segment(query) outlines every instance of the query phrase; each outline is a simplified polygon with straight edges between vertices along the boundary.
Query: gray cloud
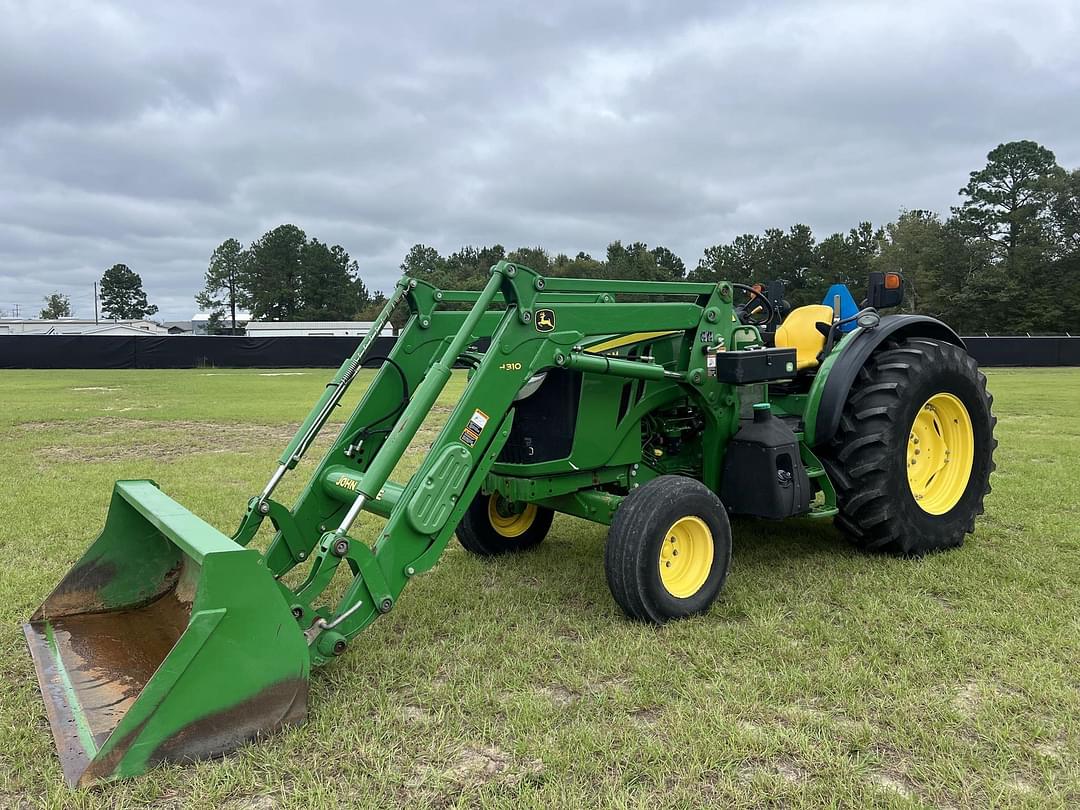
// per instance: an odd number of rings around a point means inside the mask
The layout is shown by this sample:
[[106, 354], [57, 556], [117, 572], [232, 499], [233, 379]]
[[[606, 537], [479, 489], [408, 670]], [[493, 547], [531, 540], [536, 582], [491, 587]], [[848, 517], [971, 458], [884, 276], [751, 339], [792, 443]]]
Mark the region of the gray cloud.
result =
[[706, 246], [748, 231], [806, 221], [820, 237], [868, 218], [884, 223], [906, 206], [948, 210], [967, 175], [998, 142], [1028, 136], [1055, 150], [1063, 166], [1080, 166], [1080, 18], [1073, 2], [748, 3], [544, 2], [503, 11], [479, 2], [397, 4], [393, 9], [350, 4], [0, 2], [0, 295], [0, 309], [34, 313], [53, 288], [72, 294], [80, 315], [89, 315], [90, 283], [119, 260], [140, 271], [150, 297], [170, 319], [189, 316], [211, 249], [228, 236], [250, 241], [270, 227], [291, 220], [322, 240], [343, 244], [358, 260], [369, 287], [388, 288], [409, 245], [422, 240], [446, 252], [464, 244], [542, 245], [556, 251], [601, 253], [612, 238], [666, 244], [692, 266]]

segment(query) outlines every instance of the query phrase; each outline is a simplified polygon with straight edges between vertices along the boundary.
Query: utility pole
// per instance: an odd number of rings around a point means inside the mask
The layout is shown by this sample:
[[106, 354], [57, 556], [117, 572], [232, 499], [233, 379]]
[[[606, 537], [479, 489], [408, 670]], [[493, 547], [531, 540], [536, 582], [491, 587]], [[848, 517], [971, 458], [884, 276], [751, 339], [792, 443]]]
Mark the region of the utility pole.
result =
[[99, 324], [98, 323], [98, 305], [97, 284], [96, 280], [93, 284], [94, 312], [95, 325]]

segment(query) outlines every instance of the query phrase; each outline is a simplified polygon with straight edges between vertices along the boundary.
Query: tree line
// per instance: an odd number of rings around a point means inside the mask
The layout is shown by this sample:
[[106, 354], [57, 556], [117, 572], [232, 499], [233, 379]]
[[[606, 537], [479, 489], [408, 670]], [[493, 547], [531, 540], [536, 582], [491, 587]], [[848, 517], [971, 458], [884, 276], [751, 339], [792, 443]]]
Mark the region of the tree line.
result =
[[[226, 239], [212, 253], [202, 289], [194, 297], [201, 310], [209, 313], [208, 330], [212, 333], [226, 333], [233, 329], [239, 312], [250, 313], [254, 319], [279, 321], [348, 320], [355, 318], [371, 304], [372, 298], [359, 275], [357, 263], [341, 245], [329, 245], [309, 236], [296, 225], [286, 224], [270, 230], [246, 248], [235, 238]], [[139, 275], [122, 263], [106, 270], [100, 281], [101, 311], [105, 318], [116, 320], [141, 319], [157, 313], [157, 305], [149, 304]], [[45, 297], [41, 318], [71, 317], [71, 306], [69, 297], [55, 292]]]
[[845, 234], [833, 234], [818, 243], [805, 224], [737, 237], [732, 242], [707, 249], [691, 276], [705, 280], [725, 278], [736, 281], [782, 278], [788, 282], [789, 298], [796, 304], [818, 301], [830, 282], [844, 282], [857, 289], [870, 270], [898, 271], [904, 274], [907, 292], [904, 310], [938, 316], [962, 332], [1007, 334], [1080, 332], [1080, 169], [1068, 172], [1058, 165], [1053, 152], [1029, 140], [999, 145], [988, 154], [986, 167], [970, 173], [969, 182], [959, 191], [961, 201], [946, 218], [927, 210], [904, 211], [896, 221], [879, 228], [865, 221]]
[[[147, 297], [142, 285], [142, 278], [126, 265], [118, 263], [106, 270], [98, 283], [101, 313], [108, 320], [137, 320], [145, 318], [158, 312], [158, 307], [148, 303]], [[42, 319], [72, 318], [73, 312], [70, 297], [58, 292], [54, 292], [44, 297], [44, 305], [38, 316]]]
[[249, 311], [253, 319], [279, 321], [352, 320], [371, 303], [371, 295], [359, 275], [358, 265], [340, 245], [331, 246], [307, 235], [300, 227], [286, 223], [269, 231], [245, 249], [235, 238], [227, 239], [213, 251], [205, 278], [204, 288], [194, 297], [200, 309], [210, 313], [208, 329], [212, 332], [225, 330], [227, 321], [234, 324], [237, 310]]
[[932, 314], [965, 333], [1024, 334], [1080, 333], [1080, 168], [1069, 172], [1059, 166], [1052, 151], [1030, 140], [1001, 144], [988, 154], [986, 166], [970, 173], [968, 182], [959, 192], [960, 200], [947, 217], [922, 209], [902, 211], [897, 220], [880, 227], [864, 220], [845, 233], [833, 233], [819, 241], [806, 223], [745, 234], [705, 249], [695, 268], [687, 271], [682, 260], [667, 248], [612, 242], [605, 257], [552, 255], [538, 247], [506, 252], [502, 246], [464, 248], [444, 258], [425, 244], [412, 247], [401, 265], [402, 271], [447, 288], [480, 288], [490, 265], [503, 257], [526, 265], [545, 275], [662, 280], [731, 281], [745, 283], [784, 280], [787, 300], [794, 306], [821, 302], [830, 284], [845, 283], [859, 297], [871, 271], [899, 271], [905, 278], [906, 296], [902, 311]]
[[[848, 231], [817, 239], [807, 224], [744, 234], [707, 248], [693, 269], [667, 247], [613, 241], [603, 256], [552, 254], [540, 247], [467, 246], [445, 256], [430, 246], [415, 244], [401, 262], [401, 271], [447, 289], [479, 289], [487, 280], [489, 266], [504, 258], [551, 276], [622, 279], [757, 282], [782, 279], [792, 306], [820, 302], [831, 283], [847, 283], [858, 298], [870, 271], [899, 271], [905, 276], [907, 292], [903, 310], [937, 316], [962, 332], [1007, 334], [1080, 332], [1080, 169], [1065, 171], [1050, 150], [1028, 139], [1000, 145], [988, 153], [985, 167], [972, 172], [947, 216], [923, 209], [903, 210], [897, 219], [882, 226], [864, 220]], [[227, 239], [213, 251], [196, 304], [210, 315], [210, 332], [227, 331], [241, 309], [257, 320], [371, 320], [385, 302], [385, 294], [368, 290], [346, 249], [311, 238], [299, 227], [287, 223], [269, 231], [245, 248], [236, 238]], [[111, 318], [142, 318], [157, 312], [147, 301], [139, 276], [120, 263], [107, 270], [101, 281], [102, 309]], [[70, 315], [70, 302], [56, 292], [46, 298], [42, 318]]]

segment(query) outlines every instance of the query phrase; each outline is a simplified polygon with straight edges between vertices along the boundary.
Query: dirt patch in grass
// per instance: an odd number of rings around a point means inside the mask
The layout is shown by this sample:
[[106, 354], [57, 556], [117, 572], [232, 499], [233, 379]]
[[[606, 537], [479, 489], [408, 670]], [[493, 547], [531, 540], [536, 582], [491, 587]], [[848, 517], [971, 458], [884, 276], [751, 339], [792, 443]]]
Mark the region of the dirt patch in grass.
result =
[[745, 781], [752, 781], [757, 774], [771, 774], [793, 784], [803, 784], [809, 780], [810, 776], [809, 772], [791, 759], [786, 757], [766, 760], [754, 759], [749, 761], [739, 769], [739, 775]]
[[[124, 417], [96, 417], [80, 421], [70, 420], [29, 421], [16, 424], [6, 432], [8, 436], [55, 431], [71, 437], [71, 441], [37, 448], [33, 451], [36, 458], [48, 463], [65, 462], [91, 463], [123, 461], [142, 458], [173, 459], [199, 454], [243, 453], [261, 451], [269, 445], [276, 446], [286, 444], [293, 436], [298, 426], [289, 424], [226, 423], [189, 420], [143, 420]], [[423, 455], [442, 429], [442, 425], [434, 421], [423, 424], [413, 441], [414, 452]], [[311, 455], [318, 456], [337, 434], [339, 427], [331, 424], [325, 428], [314, 444]]]
[[401, 713], [402, 717], [407, 723], [416, 724], [425, 724], [431, 721], [431, 714], [419, 706], [410, 704], [403, 707]]
[[554, 704], [558, 706], [568, 706], [578, 701], [581, 697], [579, 693], [566, 687], [559, 685], [540, 687], [537, 691]]
[[609, 675], [593, 679], [588, 685], [588, 690], [593, 693], [604, 693], [624, 690], [629, 688], [630, 682], [625, 676]]
[[1035, 744], [1034, 749], [1037, 753], [1044, 757], [1055, 760], [1060, 760], [1064, 758], [1066, 742], [1064, 734], [1054, 739]]
[[917, 789], [913, 782], [904, 775], [893, 772], [879, 772], [871, 775], [871, 780], [879, 787], [885, 791], [896, 795], [908, 800], [917, 800]]
[[196, 454], [241, 453], [264, 449], [267, 443], [280, 444], [288, 441], [296, 429], [288, 425], [229, 424], [180, 420], [164, 420], [146, 421], [126, 419], [97, 418], [78, 423], [61, 421], [21, 423], [12, 432], [68, 431], [72, 436], [72, 443], [43, 446], [33, 451], [36, 457], [47, 462], [71, 462], [90, 463], [120, 461], [139, 458], [172, 459]]
[[81, 434], [108, 435], [129, 435], [132, 431], [173, 430], [216, 432], [221, 431], [244, 435], [273, 435], [280, 432], [290, 439], [296, 427], [282, 424], [268, 425], [245, 423], [223, 423], [208, 421], [184, 420], [144, 420], [124, 418], [98, 417], [82, 420], [58, 420], [21, 422], [13, 426], [12, 432], [36, 432], [52, 430], [76, 431]]
[[0, 808], [5, 808], [5, 810], [20, 810], [32, 808], [36, 806], [30, 800], [25, 797], [9, 793], [0, 792]]
[[235, 799], [228, 802], [223, 806], [224, 810], [276, 810], [280, 805], [278, 799], [274, 796], [267, 794], [260, 794], [262, 795], [248, 796]]
[[962, 715], [967, 718], [973, 717], [981, 701], [980, 686], [974, 682], [968, 682], [959, 689], [953, 700], [953, 707]]
[[967, 681], [957, 692], [952, 701], [953, 707], [965, 719], [970, 720], [975, 717], [986, 702], [1001, 698], [1016, 695], [1015, 691], [998, 684], [990, 684], [973, 681]]
[[1030, 794], [1035, 793], [1037, 789], [1034, 784], [1019, 776], [1015, 776], [1006, 781], [1006, 787], [1012, 791], [1019, 794]]
[[629, 716], [632, 722], [640, 726], [649, 727], [655, 726], [662, 717], [662, 709], [658, 707], [648, 707], [630, 712]]
[[535, 759], [521, 760], [493, 745], [482, 746], [476, 745], [462, 748], [446, 763], [441, 766], [434, 766], [428, 763], [422, 763], [415, 769], [409, 787], [419, 787], [434, 776], [440, 781], [453, 783], [459, 786], [478, 785], [496, 780], [511, 785], [517, 784], [527, 777], [537, 775], [543, 771], [543, 762]]
[[[770, 726], [795, 731], [810, 728], [827, 729], [832, 733], [842, 736], [851, 737], [861, 733], [874, 730], [872, 725], [865, 721], [854, 720], [838, 708], [827, 706], [820, 701], [804, 700], [777, 709], [776, 713], [767, 719]], [[740, 723], [752, 727], [753, 723]]]
[[769, 734], [769, 730], [765, 726], [746, 720], [736, 720], [735, 725], [745, 737], [758, 741], [766, 739]]
[[462, 783], [485, 782], [508, 770], [511, 764], [509, 756], [499, 749], [493, 746], [479, 748], [466, 748], [459, 752], [447, 768], [441, 772], [441, 776], [452, 781]]

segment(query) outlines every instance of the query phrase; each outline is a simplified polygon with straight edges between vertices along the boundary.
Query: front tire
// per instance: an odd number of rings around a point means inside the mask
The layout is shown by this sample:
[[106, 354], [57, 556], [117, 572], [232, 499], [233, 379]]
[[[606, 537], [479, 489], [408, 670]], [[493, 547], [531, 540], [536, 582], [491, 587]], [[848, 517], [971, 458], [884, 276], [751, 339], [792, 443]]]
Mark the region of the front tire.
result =
[[492, 556], [521, 551], [538, 545], [546, 536], [551, 526], [554, 514], [552, 510], [535, 504], [519, 504], [508, 501], [497, 493], [488, 494], [478, 493], [456, 529], [456, 534], [462, 546], [468, 551], [479, 556]]
[[718, 497], [701, 482], [680, 476], [666, 475], [657, 478], [630, 492], [620, 504], [608, 533], [605, 555], [605, 569], [610, 590], [616, 602], [630, 618], [657, 624], [707, 611], [720, 592], [728, 572], [731, 556], [731, 532], [727, 514]]
[[926, 339], [907, 339], [876, 353], [860, 372], [845, 404], [838, 433], [823, 461], [836, 488], [839, 513], [835, 521], [843, 533], [863, 549], [913, 556], [961, 545], [966, 534], [974, 531], [975, 517], [983, 512], [993, 461], [995, 419], [985, 379], [974, 360], [959, 346]]

